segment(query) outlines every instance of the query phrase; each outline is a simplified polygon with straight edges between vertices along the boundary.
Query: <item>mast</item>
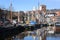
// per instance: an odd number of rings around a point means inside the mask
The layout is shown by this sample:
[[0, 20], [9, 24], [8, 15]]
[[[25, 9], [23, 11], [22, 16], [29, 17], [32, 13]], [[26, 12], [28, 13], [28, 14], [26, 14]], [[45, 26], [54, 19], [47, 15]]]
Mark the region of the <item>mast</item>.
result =
[[18, 22], [20, 22], [19, 13], [18, 11]]
[[39, 8], [39, 4], [40, 6], [39, 0], [38, 1], [38, 10]]
[[11, 0], [10, 7], [10, 17], [12, 23], [12, 0]]

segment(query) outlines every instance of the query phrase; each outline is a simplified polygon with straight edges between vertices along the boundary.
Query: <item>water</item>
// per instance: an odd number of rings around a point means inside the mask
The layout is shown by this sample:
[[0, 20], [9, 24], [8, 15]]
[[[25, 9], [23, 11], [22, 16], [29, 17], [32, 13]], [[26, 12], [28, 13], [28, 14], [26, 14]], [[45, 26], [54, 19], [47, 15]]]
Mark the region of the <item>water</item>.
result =
[[22, 33], [12, 37], [12, 40], [38, 40], [38, 36], [36, 36], [36, 32], [33, 32], [29, 33]]
[[13, 40], [39, 40], [38, 37], [34, 38], [33, 36], [27, 36], [22, 39], [18, 38], [14, 38]]
[[[33, 36], [31, 33], [30, 35], [26, 35], [22, 38], [15, 37], [13, 40], [39, 40], [39, 36]], [[47, 35], [46, 40], [60, 40], [60, 36], [48, 36]], [[21, 34], [21, 36], [22, 36], [22, 35]]]
[[[13, 38], [12, 36], [12, 40], [40, 40], [41, 35], [36, 35], [39, 34], [40, 34], [40, 32], [44, 33], [44, 31], [42, 30], [38, 31], [32, 31], [31, 33], [29, 32], [24, 32], [14, 36]], [[60, 40], [60, 35], [47, 35], [46, 38], [46, 40]], [[39, 32], [39, 33], [38, 34], [38, 32]]]
[[[35, 39], [31, 36], [27, 36], [22, 39], [18, 38], [14, 38], [13, 40], [39, 40], [37, 36]], [[55, 37], [50, 36], [45, 38], [47, 39], [45, 40], [60, 40], [60, 37], [56, 36], [58, 37], [53, 36]]]
[[54, 37], [56, 36], [51, 37], [53, 36], [48, 36], [50, 37], [46, 37], [46, 40], [60, 40], [60, 37], [58, 36]]
[[[34, 39], [33, 36], [29, 35], [31, 36], [26, 36], [23, 38], [22, 39], [18, 38], [15, 38], [12, 40], [39, 40], [38, 37], [34, 37], [36, 38]], [[46, 40], [60, 40], [60, 36], [48, 36], [47, 35]]]

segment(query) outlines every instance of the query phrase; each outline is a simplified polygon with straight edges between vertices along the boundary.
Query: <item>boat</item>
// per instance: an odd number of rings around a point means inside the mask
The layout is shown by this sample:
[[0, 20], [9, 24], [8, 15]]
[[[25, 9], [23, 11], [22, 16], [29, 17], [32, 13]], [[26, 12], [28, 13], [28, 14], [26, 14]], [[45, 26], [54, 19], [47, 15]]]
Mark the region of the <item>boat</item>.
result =
[[60, 33], [60, 22], [56, 22], [55, 25], [55, 33]]

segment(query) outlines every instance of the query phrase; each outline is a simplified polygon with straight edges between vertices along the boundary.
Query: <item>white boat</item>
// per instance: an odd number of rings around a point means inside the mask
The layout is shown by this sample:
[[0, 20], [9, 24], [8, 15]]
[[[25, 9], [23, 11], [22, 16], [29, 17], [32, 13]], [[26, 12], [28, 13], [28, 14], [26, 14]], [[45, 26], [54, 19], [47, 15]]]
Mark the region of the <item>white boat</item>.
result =
[[54, 30], [49, 30], [48, 33], [50, 34], [54, 34]]

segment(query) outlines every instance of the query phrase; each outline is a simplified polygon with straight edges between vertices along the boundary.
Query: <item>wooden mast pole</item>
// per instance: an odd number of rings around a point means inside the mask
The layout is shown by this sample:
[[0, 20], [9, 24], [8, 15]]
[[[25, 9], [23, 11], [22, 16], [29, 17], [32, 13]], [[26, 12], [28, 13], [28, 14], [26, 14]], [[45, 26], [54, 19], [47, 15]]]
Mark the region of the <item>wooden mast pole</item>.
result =
[[19, 13], [18, 11], [18, 22], [20, 22]]
[[10, 7], [10, 17], [12, 23], [12, 0], [11, 0]]

